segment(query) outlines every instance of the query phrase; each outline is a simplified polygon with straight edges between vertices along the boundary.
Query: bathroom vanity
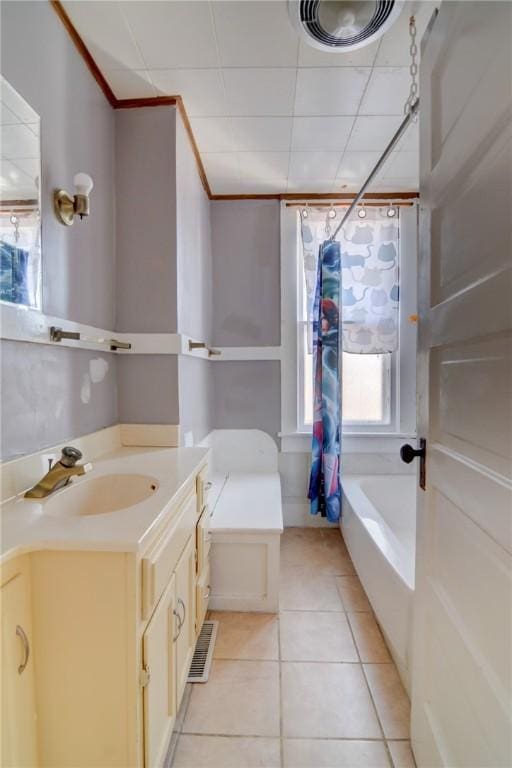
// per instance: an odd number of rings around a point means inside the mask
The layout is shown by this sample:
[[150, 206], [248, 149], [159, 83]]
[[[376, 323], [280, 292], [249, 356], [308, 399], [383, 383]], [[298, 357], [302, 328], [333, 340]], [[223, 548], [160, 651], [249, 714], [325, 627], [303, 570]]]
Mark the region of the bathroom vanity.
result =
[[[2, 507], [1, 597], [3, 609], [2, 640], [2, 756], [4, 765], [79, 766], [157, 766], [163, 762], [185, 687], [196, 640], [207, 609], [209, 593], [209, 511], [206, 503], [208, 451], [201, 449], [121, 448], [95, 462], [93, 471], [47, 500], [35, 502], [18, 497]], [[101, 493], [101, 513], [94, 513], [94, 487], [84, 484], [93, 482]], [[145, 498], [127, 506], [131, 494], [139, 499], [145, 482], [149, 483]], [[125, 505], [108, 512], [105, 505], [120, 503]]]

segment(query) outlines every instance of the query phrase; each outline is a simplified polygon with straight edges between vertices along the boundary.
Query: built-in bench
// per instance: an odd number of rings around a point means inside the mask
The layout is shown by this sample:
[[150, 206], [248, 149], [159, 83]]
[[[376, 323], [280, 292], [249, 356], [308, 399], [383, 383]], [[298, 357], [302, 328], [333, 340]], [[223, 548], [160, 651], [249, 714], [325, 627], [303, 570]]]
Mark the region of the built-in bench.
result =
[[278, 471], [278, 456], [276, 444], [270, 436], [260, 430], [214, 430], [202, 444], [211, 448], [209, 504], [211, 511], [211, 588], [209, 608], [219, 610], [277, 612], [278, 606], [279, 564], [280, 542], [283, 525], [280, 477]]

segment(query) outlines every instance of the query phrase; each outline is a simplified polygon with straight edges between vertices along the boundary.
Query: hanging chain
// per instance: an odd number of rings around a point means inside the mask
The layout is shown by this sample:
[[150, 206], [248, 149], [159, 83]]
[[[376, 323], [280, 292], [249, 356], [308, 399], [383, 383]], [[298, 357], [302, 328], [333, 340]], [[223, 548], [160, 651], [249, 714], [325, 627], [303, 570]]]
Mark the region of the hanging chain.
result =
[[418, 81], [417, 83], [418, 67], [417, 58], [418, 50], [416, 40], [416, 35], [417, 31], [416, 26], [415, 17], [411, 15], [409, 22], [410, 48], [409, 47], [410, 57], [410, 64], [409, 69], [411, 77], [411, 81], [409, 94], [404, 106], [404, 113], [405, 115], [409, 114], [418, 97]]

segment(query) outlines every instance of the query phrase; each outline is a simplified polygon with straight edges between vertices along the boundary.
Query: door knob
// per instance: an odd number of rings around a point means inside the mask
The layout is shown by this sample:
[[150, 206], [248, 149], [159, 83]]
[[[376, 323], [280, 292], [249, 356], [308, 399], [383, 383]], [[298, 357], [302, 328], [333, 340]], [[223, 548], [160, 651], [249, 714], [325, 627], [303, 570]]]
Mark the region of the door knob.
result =
[[404, 444], [400, 449], [400, 456], [403, 461], [408, 464], [412, 462], [414, 458], [420, 458], [420, 471], [419, 484], [423, 491], [426, 487], [426, 441], [424, 438], [420, 438], [420, 448], [415, 448], [409, 444]]

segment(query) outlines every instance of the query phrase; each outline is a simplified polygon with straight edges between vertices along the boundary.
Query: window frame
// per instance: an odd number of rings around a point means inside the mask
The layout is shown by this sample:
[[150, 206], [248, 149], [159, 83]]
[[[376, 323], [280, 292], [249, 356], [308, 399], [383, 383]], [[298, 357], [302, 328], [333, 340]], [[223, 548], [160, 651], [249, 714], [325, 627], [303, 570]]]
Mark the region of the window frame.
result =
[[[401, 296], [399, 310], [399, 349], [391, 355], [390, 366], [389, 423], [383, 423], [343, 422], [343, 440], [354, 438], [359, 444], [362, 438], [414, 437], [416, 433], [416, 323], [410, 319], [417, 312], [416, 285], [417, 263], [417, 235], [418, 205], [400, 209], [400, 236], [399, 243]], [[304, 379], [302, 346], [304, 342], [300, 339], [299, 331], [305, 322], [299, 310], [302, 297], [302, 268], [300, 232], [296, 206], [287, 206], [284, 200], [281, 205], [281, 317], [282, 335], [281, 384], [281, 426], [282, 450], [309, 450], [311, 426], [304, 423], [302, 387]], [[314, 202], [322, 206], [322, 201]]]

